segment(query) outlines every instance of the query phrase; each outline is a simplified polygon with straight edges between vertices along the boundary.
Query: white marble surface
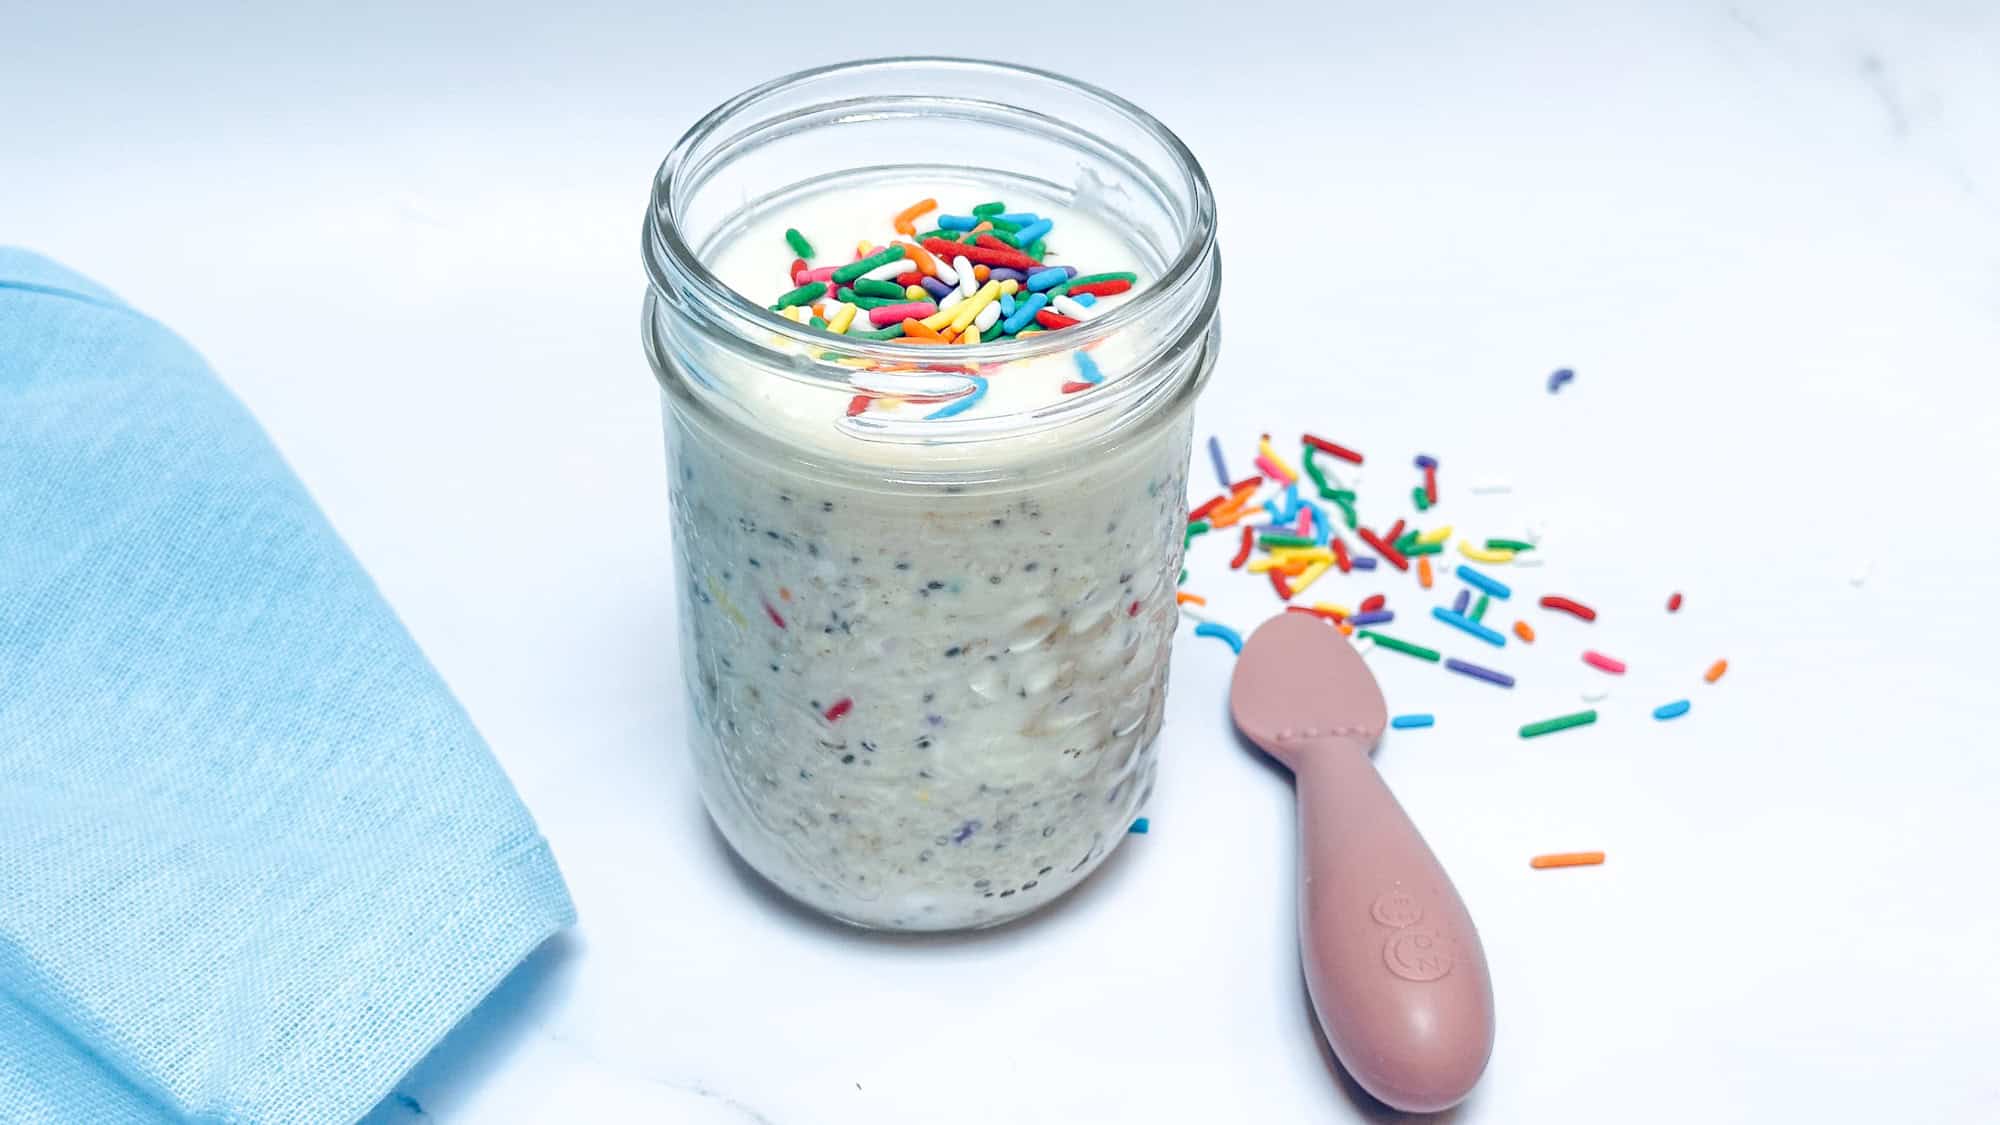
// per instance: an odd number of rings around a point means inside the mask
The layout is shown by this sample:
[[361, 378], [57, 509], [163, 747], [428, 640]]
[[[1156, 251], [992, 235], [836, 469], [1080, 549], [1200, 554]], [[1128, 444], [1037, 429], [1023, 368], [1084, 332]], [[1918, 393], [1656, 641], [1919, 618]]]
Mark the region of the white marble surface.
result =
[[[1606, 610], [1592, 640], [1635, 663], [1596, 730], [1523, 744], [1514, 726], [1576, 705], [1578, 632], [1551, 621], [1511, 696], [1376, 657], [1393, 708], [1436, 711], [1438, 728], [1390, 738], [1377, 760], [1457, 878], [1482, 929], [1496, 977], [1501, 1037], [1488, 1077], [1456, 1121], [1964, 1121], [2000, 1118], [2000, 914], [1991, 891], [2000, 766], [1990, 735], [2000, 392], [2000, 12], [1991, 3], [1717, 3], [1694, 5], [1079, 4], [1014, 34], [980, 21], [966, 46], [1095, 78], [1150, 106], [1204, 155], [1222, 206], [1228, 281], [1225, 359], [1198, 425], [1242, 443], [1298, 417], [1373, 454], [1372, 486], [1397, 485], [1418, 449], [1441, 456], [1453, 521], [1486, 532], [1544, 520], [1549, 564], [1522, 586], [1576, 593]], [[957, 22], [940, 8], [895, 29], [838, 6], [531, 5], [258, 7], [197, 2], [143, 12], [90, 4], [8, 8], [0, 25], [0, 236], [64, 257], [187, 334], [256, 410], [480, 723], [556, 846], [583, 915], [378, 1110], [377, 1120], [866, 1123], [1345, 1121], [1379, 1113], [1341, 1081], [1313, 1028], [1293, 953], [1288, 786], [1231, 741], [1221, 708], [1227, 650], [1182, 638], [1152, 825], [1079, 894], [1023, 926], [966, 939], [897, 941], [834, 929], [774, 899], [731, 862], [697, 808], [680, 742], [660, 432], [637, 336], [639, 219], [651, 168], [693, 116], [750, 81], [832, 58], [950, 45]], [[1241, 625], [1272, 603], [1198, 544], [1191, 582]], [[1592, 846], [1612, 854], [1599, 870], [1531, 873], [1530, 853]], [[1673, 726], [1643, 716], [1686, 683], [1697, 710]], [[1473, 502], [1461, 486], [1489, 473], [1513, 480], [1513, 496]], [[1689, 682], [1713, 654], [1733, 662], [1719, 688]], [[1553, 399], [1541, 378], [1563, 364], [1579, 378]]]

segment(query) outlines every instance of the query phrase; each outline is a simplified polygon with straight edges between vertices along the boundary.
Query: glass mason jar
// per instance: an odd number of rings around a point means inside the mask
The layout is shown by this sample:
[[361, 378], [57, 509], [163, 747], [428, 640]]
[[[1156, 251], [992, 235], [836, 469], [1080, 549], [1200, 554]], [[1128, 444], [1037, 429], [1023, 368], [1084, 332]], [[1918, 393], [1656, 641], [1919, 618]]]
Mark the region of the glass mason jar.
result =
[[[1148, 113], [1111, 93], [1047, 73], [974, 61], [894, 58], [811, 70], [749, 90], [708, 114], [680, 140], [658, 170], [645, 227], [645, 347], [662, 388], [690, 744], [708, 812], [739, 855], [774, 884], [811, 907], [863, 927], [940, 931], [996, 924], [1031, 911], [1076, 885], [1122, 840], [1153, 779], [1182, 556], [1192, 405], [1217, 356], [1219, 267], [1211, 189], [1188, 149]], [[1141, 287], [1077, 327], [976, 345], [929, 349], [836, 335], [789, 320], [724, 285], [706, 264], [757, 221], [835, 187], [904, 182], [963, 184], [969, 199], [1028, 195], [1115, 226], [1141, 264]], [[1034, 408], [929, 419], [921, 409], [849, 411], [857, 395], [937, 401], [972, 382], [1075, 369], [1080, 348], [1095, 357], [1103, 383]]]

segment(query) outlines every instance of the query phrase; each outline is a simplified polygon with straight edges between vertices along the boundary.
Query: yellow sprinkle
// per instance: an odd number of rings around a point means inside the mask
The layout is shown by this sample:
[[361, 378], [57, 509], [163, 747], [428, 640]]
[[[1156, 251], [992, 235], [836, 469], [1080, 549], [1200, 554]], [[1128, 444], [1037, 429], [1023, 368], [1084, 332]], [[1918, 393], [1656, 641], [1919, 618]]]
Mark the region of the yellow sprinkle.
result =
[[1430, 545], [1443, 543], [1449, 538], [1453, 530], [1452, 525], [1447, 525], [1421, 533], [1417, 538], [1418, 543], [1424, 545]]
[[1001, 293], [1004, 295], [1012, 295], [1018, 292], [1020, 287], [1020, 283], [1012, 279], [1007, 279], [1001, 283]]
[[865, 369], [873, 367], [873, 361], [859, 357], [848, 357], [835, 361], [840, 365], [847, 366], [853, 368]]
[[921, 319], [921, 323], [935, 331], [944, 331], [955, 316], [960, 305], [951, 307], [953, 308], [941, 310], [927, 317]]
[[957, 341], [961, 344], [977, 344], [981, 342], [978, 327], [969, 324]]
[[1290, 478], [1294, 480], [1299, 480], [1299, 473], [1282, 458], [1277, 453], [1271, 445], [1268, 437], [1263, 437], [1259, 443], [1259, 451]]
[[912, 301], [916, 301], [923, 300], [928, 298], [928, 293], [922, 286], [913, 284], [906, 287], [905, 292], [905, 296]]
[[1332, 562], [1334, 557], [1328, 548], [1314, 547], [1274, 547], [1269, 550], [1271, 557], [1288, 560], [1303, 560], [1309, 562]]
[[1323, 602], [1313, 603], [1312, 609], [1334, 613], [1344, 617], [1352, 616], [1352, 611], [1344, 606]]
[[748, 622], [733, 604], [718, 582], [711, 576], [708, 580], [708, 588], [715, 599], [734, 620], [739, 627], [746, 627]]
[[874, 248], [873, 243], [867, 240], [858, 241], [856, 248], [857, 260], [870, 254]]
[[1461, 539], [1459, 543], [1460, 552], [1466, 557], [1474, 561], [1488, 563], [1506, 563], [1514, 557], [1515, 551], [1503, 549], [1490, 549], [1474, 546], [1471, 541]]
[[987, 305], [998, 299], [1001, 291], [1001, 283], [989, 280], [971, 297], [963, 301], [951, 311], [954, 315], [948, 324], [954, 332], [963, 332]]
[[1023, 329], [1014, 335], [1018, 338], [1033, 334], [1038, 334], [1044, 331], [1041, 327], [1029, 327]]
[[1331, 559], [1312, 563], [1301, 574], [1291, 581], [1290, 585], [1295, 594], [1301, 592], [1324, 574], [1332, 565]]
[[885, 396], [876, 399], [873, 404], [873, 408], [880, 411], [893, 411], [899, 407], [903, 401], [902, 397], [890, 396]]
[[858, 306], [843, 302], [828, 324], [829, 331], [836, 334], [845, 334], [854, 320], [858, 310]]
[[1246, 571], [1250, 573], [1263, 573], [1282, 566], [1288, 565], [1291, 560], [1275, 557], [1262, 557], [1250, 559], [1246, 565]]

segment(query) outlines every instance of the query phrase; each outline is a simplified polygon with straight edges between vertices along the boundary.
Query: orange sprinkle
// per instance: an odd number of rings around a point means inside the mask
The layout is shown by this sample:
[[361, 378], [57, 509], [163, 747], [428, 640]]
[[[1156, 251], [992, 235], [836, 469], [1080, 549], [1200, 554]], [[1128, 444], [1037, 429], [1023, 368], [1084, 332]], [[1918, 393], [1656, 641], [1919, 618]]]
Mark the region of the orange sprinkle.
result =
[[939, 203], [933, 198], [926, 198], [911, 205], [895, 215], [892, 224], [895, 230], [909, 237], [914, 237], [916, 233], [915, 218], [937, 209]]
[[1601, 851], [1560, 853], [1536, 856], [1531, 859], [1531, 867], [1537, 869], [1599, 865], [1605, 861], [1605, 853]]
[[1288, 577], [1294, 577], [1303, 573], [1311, 564], [1303, 559], [1294, 559], [1275, 569]]
[[1199, 595], [1185, 592], [1177, 592], [1176, 595], [1177, 604], [1194, 604], [1204, 606], [1208, 603], [1205, 598]]
[[1420, 587], [1424, 589], [1432, 589], [1433, 579], [1433, 573], [1428, 556], [1419, 556], [1417, 571]]
[[1712, 664], [1704, 675], [1706, 682], [1713, 684], [1719, 680], [1727, 672], [1728, 664], [1727, 659], [1719, 659]]
[[792, 601], [792, 595], [788, 587], [781, 586], [779, 589], [781, 600], [788, 602]]
[[976, 233], [993, 230], [994, 228], [991, 222], [987, 220], [982, 220], [971, 229]]
[[909, 342], [922, 342], [941, 343], [945, 342], [943, 336], [920, 320], [912, 319], [905, 319], [902, 323], [905, 334], [904, 339]]
[[1337, 622], [1336, 627], [1342, 635], [1351, 636], [1355, 633], [1355, 627], [1345, 622]]
[[1513, 626], [1513, 631], [1524, 643], [1534, 643], [1535, 634], [1532, 628], [1524, 621], [1517, 620]]
[[927, 276], [937, 277], [937, 261], [929, 252], [911, 242], [894, 244], [903, 248], [907, 257], [916, 264], [920, 272]]
[[977, 282], [984, 283], [989, 279], [990, 273], [989, 267], [983, 264], [974, 264], [974, 277]]

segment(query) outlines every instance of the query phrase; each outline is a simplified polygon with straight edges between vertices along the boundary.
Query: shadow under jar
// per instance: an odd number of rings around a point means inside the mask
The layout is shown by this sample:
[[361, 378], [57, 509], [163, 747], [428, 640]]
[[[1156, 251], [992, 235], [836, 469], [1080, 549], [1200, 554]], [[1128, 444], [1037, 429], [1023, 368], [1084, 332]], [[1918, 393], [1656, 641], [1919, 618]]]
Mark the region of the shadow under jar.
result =
[[[740, 856], [789, 895], [840, 920], [887, 930], [947, 930], [995, 925], [1038, 908], [1075, 886], [1116, 847], [1152, 785], [1182, 558], [1192, 405], [1216, 358], [1219, 269], [1212, 198], [1203, 173], [1183, 144], [1143, 110], [1107, 92], [1043, 72], [970, 61], [900, 58], [807, 71], [751, 90], [711, 112], [680, 141], [658, 171], [646, 224], [645, 345], [663, 390], [683, 666], [693, 755], [708, 812]], [[1047, 260], [1057, 263], [1066, 229], [1131, 261], [1141, 283], [1076, 326], [969, 346], [921, 347], [818, 330], [775, 313], [765, 304], [787, 287], [783, 228], [831, 200], [929, 196], [950, 208], [990, 199], [1056, 218]], [[769, 255], [769, 293], [739, 294], [718, 263]], [[853, 248], [821, 246], [819, 262], [846, 262]], [[940, 408], [976, 392], [975, 407], [955, 414]], [[1085, 368], [1103, 380], [1077, 392]]]

